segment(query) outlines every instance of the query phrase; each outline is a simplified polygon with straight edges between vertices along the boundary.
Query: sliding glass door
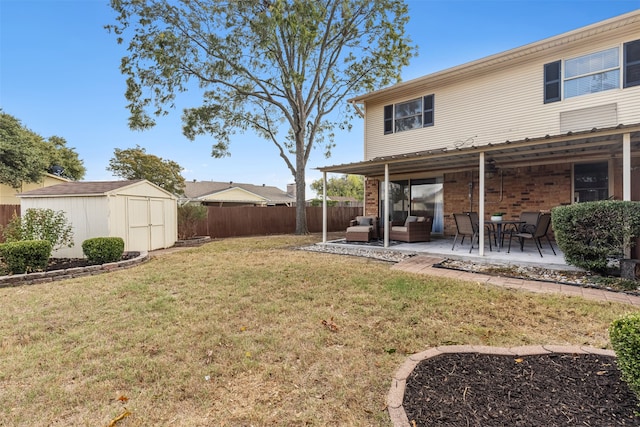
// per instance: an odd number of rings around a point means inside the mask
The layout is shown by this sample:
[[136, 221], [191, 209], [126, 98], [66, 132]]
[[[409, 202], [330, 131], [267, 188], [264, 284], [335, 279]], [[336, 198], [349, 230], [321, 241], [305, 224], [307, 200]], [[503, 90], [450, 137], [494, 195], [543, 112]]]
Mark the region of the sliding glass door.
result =
[[[389, 186], [389, 209], [391, 221], [404, 221], [408, 215], [421, 216], [429, 216], [433, 217], [433, 224], [432, 233], [442, 233], [444, 220], [443, 215], [443, 189], [442, 178], [431, 178], [427, 179], [419, 179], [392, 181]], [[384, 199], [385, 191], [385, 182], [382, 182], [380, 188], [380, 218], [384, 218], [385, 206], [387, 206]]]

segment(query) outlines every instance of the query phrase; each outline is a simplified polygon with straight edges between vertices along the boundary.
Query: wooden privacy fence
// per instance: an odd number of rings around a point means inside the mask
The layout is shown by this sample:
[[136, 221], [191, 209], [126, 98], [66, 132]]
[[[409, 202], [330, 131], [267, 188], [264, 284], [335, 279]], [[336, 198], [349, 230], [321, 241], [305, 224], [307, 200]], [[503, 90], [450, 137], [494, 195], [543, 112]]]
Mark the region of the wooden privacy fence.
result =
[[[207, 235], [214, 238], [282, 234], [291, 234], [295, 232], [296, 218], [296, 212], [295, 207], [285, 207], [281, 206], [269, 207], [216, 207], [210, 206], [208, 210], [208, 219], [200, 223], [197, 228], [197, 235]], [[349, 221], [362, 213], [362, 207], [329, 207], [327, 211], [327, 231], [343, 231], [347, 228]], [[322, 207], [306, 207], [307, 225], [310, 232], [322, 232]]]
[[[0, 205], [0, 226], [3, 227], [7, 225], [13, 217], [15, 213], [15, 215], [20, 216], [20, 205]], [[4, 241], [2, 233], [0, 233], [0, 242]]]

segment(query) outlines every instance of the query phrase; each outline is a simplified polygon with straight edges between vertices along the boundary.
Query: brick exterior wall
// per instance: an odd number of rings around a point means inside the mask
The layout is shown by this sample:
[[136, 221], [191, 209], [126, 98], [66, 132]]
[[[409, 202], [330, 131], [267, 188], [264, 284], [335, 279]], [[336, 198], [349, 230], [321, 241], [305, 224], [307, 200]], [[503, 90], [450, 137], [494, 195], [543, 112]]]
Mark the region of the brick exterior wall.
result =
[[[548, 211], [555, 206], [572, 204], [571, 164], [546, 165], [505, 169], [501, 172], [487, 172], [485, 179], [485, 213], [487, 220], [493, 212], [504, 212], [507, 219], [518, 218], [524, 211]], [[456, 230], [453, 213], [479, 210], [479, 174], [477, 170], [445, 174], [443, 187], [444, 201], [444, 235], [454, 235]], [[380, 181], [368, 177], [365, 181], [365, 207], [366, 215], [379, 216], [379, 193]], [[613, 178], [613, 199], [622, 200], [622, 159], [614, 159], [613, 168], [610, 174]], [[632, 185], [635, 189], [632, 199], [638, 200], [636, 194], [640, 194], [639, 184], [634, 182], [640, 177], [640, 158], [636, 157], [631, 159], [633, 168]], [[473, 183], [471, 200], [469, 196], [469, 183]]]
[[[572, 202], [571, 187], [571, 164], [560, 164], [506, 169], [502, 172], [487, 173], [485, 181], [485, 213], [488, 218], [494, 212], [500, 211], [505, 213], [507, 218], [518, 218], [521, 212], [528, 211], [547, 211], [555, 206], [568, 204]], [[444, 196], [444, 235], [454, 235], [456, 230], [453, 216], [454, 212], [478, 211], [478, 171], [465, 171], [456, 173], [449, 173], [444, 176], [443, 192]], [[379, 202], [378, 198], [380, 182], [376, 179], [367, 178], [365, 182], [365, 205], [366, 215], [372, 215], [379, 216]], [[473, 182], [472, 199], [469, 198], [469, 182]]]

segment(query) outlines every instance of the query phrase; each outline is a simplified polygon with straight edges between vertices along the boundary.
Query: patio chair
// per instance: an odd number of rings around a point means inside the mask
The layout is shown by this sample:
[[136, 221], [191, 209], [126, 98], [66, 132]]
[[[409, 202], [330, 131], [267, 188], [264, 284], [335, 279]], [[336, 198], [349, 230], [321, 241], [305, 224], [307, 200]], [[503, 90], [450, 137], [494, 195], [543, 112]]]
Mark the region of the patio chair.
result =
[[[479, 224], [474, 225], [472, 216], [466, 213], [454, 213], [454, 218], [456, 225], [456, 233], [452, 248], [454, 250], [458, 237], [462, 236], [461, 244], [464, 244], [464, 239], [467, 235], [471, 237], [471, 245], [469, 253], [471, 253], [475, 243], [479, 243]], [[491, 239], [492, 235], [489, 233], [485, 236], [489, 238], [489, 244], [490, 250], [492, 250]]]
[[346, 230], [345, 238], [347, 242], [351, 241], [364, 242], [368, 242], [372, 239], [377, 238], [377, 218], [372, 216], [358, 216], [353, 220], [351, 220], [349, 226]]
[[540, 213], [539, 211], [534, 212], [522, 212], [519, 217], [519, 221], [524, 221], [524, 223], [518, 224], [511, 224], [503, 230], [502, 237], [502, 245], [504, 241], [505, 234], [510, 235], [516, 233], [533, 233], [535, 229]]
[[541, 237], [545, 237], [546, 238], [555, 256], [556, 253], [547, 234], [551, 223], [551, 215], [548, 213], [539, 214], [534, 230], [527, 232], [519, 232], [510, 234], [508, 254], [510, 252], [511, 242], [514, 236], [518, 238], [520, 242], [521, 251], [523, 251], [525, 239], [529, 239], [533, 240], [541, 257], [543, 257], [541, 249], [542, 249]]
[[[479, 234], [480, 221], [478, 212], [462, 212], [465, 214], [469, 215], [471, 219], [473, 225], [478, 232]], [[496, 231], [495, 227], [491, 224], [484, 224], [485, 230], [488, 236], [494, 235], [494, 242], [497, 246], [496, 235]]]
[[429, 242], [432, 226], [432, 217], [416, 216], [408, 216], [403, 225], [392, 225], [390, 229], [389, 239], [399, 241], [410, 243], [417, 242]]

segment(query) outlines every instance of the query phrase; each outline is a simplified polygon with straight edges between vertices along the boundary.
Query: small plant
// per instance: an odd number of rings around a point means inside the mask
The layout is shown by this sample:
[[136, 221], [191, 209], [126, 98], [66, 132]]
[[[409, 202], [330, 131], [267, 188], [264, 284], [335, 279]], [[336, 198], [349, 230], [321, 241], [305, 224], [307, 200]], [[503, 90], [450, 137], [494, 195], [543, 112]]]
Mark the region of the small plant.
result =
[[73, 232], [71, 224], [69, 224], [63, 211], [55, 211], [51, 209], [32, 208], [26, 210], [21, 217], [14, 214], [11, 220], [2, 231], [6, 242], [13, 242], [33, 240], [44, 240], [51, 243], [52, 250], [56, 250], [65, 247], [73, 247]]
[[497, 213], [493, 213], [492, 216], [502, 216], [506, 214], [503, 212], [495, 212]]
[[177, 207], [179, 238], [182, 239], [188, 239], [196, 236], [199, 222], [207, 218], [208, 212], [207, 207], [200, 204], [188, 203]]
[[122, 257], [124, 250], [124, 240], [119, 237], [98, 237], [85, 240], [82, 244], [83, 253], [91, 263], [101, 264], [119, 261]]
[[621, 372], [622, 379], [628, 384], [630, 389], [634, 392], [640, 401], [640, 313], [634, 313], [622, 317], [614, 321], [609, 328], [609, 334], [612, 345], [617, 357], [617, 365]]
[[9, 242], [0, 245], [0, 257], [2, 257], [9, 273], [14, 274], [19, 274], [28, 273], [36, 271], [41, 271], [46, 269], [52, 249], [51, 243], [43, 240], [26, 240], [28, 241]]

